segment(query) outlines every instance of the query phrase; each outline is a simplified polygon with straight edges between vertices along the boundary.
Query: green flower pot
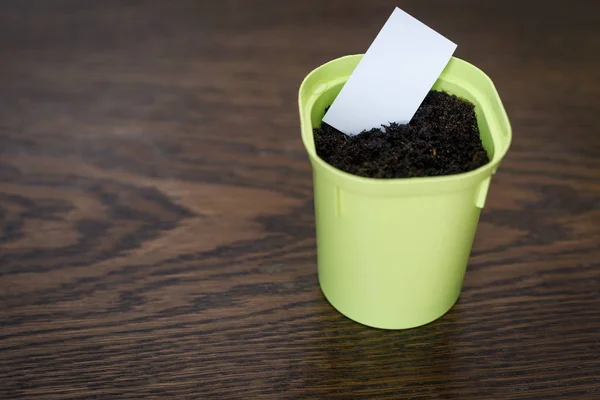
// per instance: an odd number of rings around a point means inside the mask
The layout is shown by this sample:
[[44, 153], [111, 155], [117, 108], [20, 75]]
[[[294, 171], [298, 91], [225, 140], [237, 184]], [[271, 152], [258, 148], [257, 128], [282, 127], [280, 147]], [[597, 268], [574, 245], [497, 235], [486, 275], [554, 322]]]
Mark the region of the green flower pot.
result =
[[511, 140], [510, 123], [493, 83], [481, 70], [462, 60], [453, 57], [433, 87], [467, 99], [474, 103], [483, 144], [491, 159], [488, 164], [470, 172], [448, 176], [399, 179], [380, 179], [359, 177], [339, 170], [323, 161], [316, 153], [312, 128], [319, 126], [327, 106], [331, 104], [361, 59], [361, 54], [341, 57], [316, 68], [303, 80], [299, 92], [299, 107], [302, 138], [313, 169], [313, 177], [319, 282], [325, 297], [342, 314], [355, 321], [368, 326], [385, 329], [406, 329], [426, 324], [444, 315], [459, 297], [480, 213], [484, 205], [491, 178], [508, 150]]

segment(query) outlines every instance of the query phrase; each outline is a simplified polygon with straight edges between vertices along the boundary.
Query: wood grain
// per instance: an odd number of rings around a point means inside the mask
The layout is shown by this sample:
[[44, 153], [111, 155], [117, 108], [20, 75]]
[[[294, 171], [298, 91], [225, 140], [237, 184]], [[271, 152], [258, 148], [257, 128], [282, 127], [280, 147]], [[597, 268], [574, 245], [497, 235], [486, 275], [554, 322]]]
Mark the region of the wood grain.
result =
[[[600, 6], [594, 2], [513, 1], [493, 2], [295, 0], [291, 1], [31, 1], [3, 0], [0, 11], [0, 399], [268, 398], [557, 399], [600, 399], [600, 143]], [[296, 103], [297, 89], [307, 71], [340, 55], [363, 52], [396, 4], [459, 43], [457, 55], [479, 66], [492, 77], [504, 101], [514, 128], [514, 143], [490, 190], [459, 303], [442, 319], [419, 329], [387, 332], [366, 328], [341, 316], [323, 299], [316, 277], [311, 171], [300, 140]]]

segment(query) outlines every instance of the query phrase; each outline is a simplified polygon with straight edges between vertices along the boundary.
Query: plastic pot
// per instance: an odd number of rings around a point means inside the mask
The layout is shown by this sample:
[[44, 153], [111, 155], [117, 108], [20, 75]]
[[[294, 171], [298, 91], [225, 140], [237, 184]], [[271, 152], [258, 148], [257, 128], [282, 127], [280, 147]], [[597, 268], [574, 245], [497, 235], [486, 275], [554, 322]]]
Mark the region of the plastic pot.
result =
[[486, 165], [470, 172], [448, 176], [399, 179], [380, 179], [359, 177], [339, 170], [323, 161], [316, 153], [312, 129], [320, 125], [326, 107], [331, 104], [362, 57], [358, 54], [335, 59], [309, 72], [299, 88], [299, 106], [302, 138], [313, 169], [313, 177], [319, 282], [325, 297], [341, 314], [364, 325], [386, 329], [406, 329], [426, 324], [444, 315], [459, 297], [481, 210], [484, 205], [491, 178], [508, 150], [511, 140], [510, 123], [493, 83], [481, 70], [463, 60], [452, 58], [433, 88], [443, 90], [474, 102], [482, 141], [491, 161]]

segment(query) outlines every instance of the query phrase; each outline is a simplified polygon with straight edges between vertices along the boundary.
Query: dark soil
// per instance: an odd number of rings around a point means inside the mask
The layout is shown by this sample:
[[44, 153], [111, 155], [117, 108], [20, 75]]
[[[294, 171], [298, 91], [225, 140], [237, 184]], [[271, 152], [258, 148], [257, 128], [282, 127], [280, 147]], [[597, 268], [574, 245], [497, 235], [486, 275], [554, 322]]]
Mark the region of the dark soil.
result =
[[399, 178], [448, 175], [461, 173], [473, 170], [489, 162], [489, 157], [482, 145], [473, 104], [456, 96], [444, 92], [430, 91], [409, 124], [397, 124], [383, 125], [384, 131], [377, 128], [366, 131], [354, 136], [348, 136], [323, 122], [320, 128], [313, 129], [317, 154], [326, 162], [339, 169], [358, 176], [378, 178]]

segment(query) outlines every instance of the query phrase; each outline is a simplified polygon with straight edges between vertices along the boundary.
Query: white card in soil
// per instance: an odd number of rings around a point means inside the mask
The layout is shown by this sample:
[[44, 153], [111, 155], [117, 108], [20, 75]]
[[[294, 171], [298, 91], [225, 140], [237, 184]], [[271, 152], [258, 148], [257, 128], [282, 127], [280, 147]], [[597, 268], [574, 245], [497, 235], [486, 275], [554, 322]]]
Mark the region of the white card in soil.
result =
[[402, 10], [396, 8], [374, 40], [323, 118], [324, 122], [349, 135], [354, 135], [373, 128], [379, 128], [392, 122], [405, 123], [409, 122], [453, 55], [457, 45]]

